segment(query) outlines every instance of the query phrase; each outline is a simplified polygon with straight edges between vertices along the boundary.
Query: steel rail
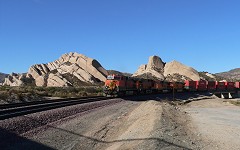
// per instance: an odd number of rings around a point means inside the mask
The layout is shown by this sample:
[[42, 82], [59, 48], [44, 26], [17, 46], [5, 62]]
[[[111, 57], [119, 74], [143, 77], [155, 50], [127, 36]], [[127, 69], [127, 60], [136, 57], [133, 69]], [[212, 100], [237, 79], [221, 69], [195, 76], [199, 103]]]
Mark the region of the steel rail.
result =
[[24, 102], [18, 103], [2, 104], [0, 105], [0, 109], [8, 109], [18, 107], [27, 106], [39, 104], [50, 103], [55, 102], [59, 102], [73, 100], [87, 99], [90, 98], [101, 98], [104, 96], [94, 96], [92, 97], [88, 97], [72, 98], [59, 99], [47, 100], [38, 101]]
[[35, 104], [35, 105], [33, 104], [26, 106], [19, 107], [3, 110], [0, 111], [0, 120], [8, 119], [14, 117], [25, 115], [38, 112], [52, 109], [69, 106], [72, 105], [88, 103], [92, 102], [96, 102], [98, 101], [110, 99], [111, 98], [101, 97], [95, 98], [97, 97], [93, 98], [83, 99], [78, 99], [65, 101], [61, 101], [55, 102], [57, 101], [52, 101], [51, 103]]

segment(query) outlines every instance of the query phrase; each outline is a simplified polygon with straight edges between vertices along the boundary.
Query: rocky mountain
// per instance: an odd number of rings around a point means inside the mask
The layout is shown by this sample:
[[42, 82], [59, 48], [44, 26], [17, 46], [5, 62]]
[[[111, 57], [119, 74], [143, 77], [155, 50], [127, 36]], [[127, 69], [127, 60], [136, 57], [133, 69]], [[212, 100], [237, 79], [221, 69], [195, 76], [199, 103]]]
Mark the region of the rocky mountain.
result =
[[164, 75], [165, 77], [169, 75], [171, 75], [178, 74], [183, 76], [183, 80], [185, 80], [185, 76], [187, 78], [189, 78], [196, 81], [196, 80], [200, 80], [200, 79], [199, 75], [197, 71], [191, 67], [189, 67], [181, 63], [176, 61], [171, 61], [173, 62], [166, 63], [165, 67], [164, 68]]
[[138, 69], [132, 76], [135, 77], [154, 77], [158, 79], [163, 80], [164, 78], [164, 74], [163, 76], [165, 63], [161, 60], [161, 58], [157, 56], [150, 56], [149, 59], [148, 64], [141, 65]]
[[97, 60], [88, 57], [81, 54], [75, 53], [70, 53], [62, 55], [59, 59], [52, 62], [45, 64], [38, 64], [32, 65], [29, 69], [27, 73], [20, 74], [14, 73], [10, 74], [7, 78], [5, 74], [0, 73], [0, 82], [1, 84], [1, 79], [5, 78], [3, 85], [16, 86], [26, 85], [41, 86], [50, 86], [63, 87], [74, 86], [89, 85], [93, 83], [105, 82], [107, 74], [118, 74], [143, 78], [148, 78], [162, 80], [174, 81], [195, 80], [214, 80], [218, 81], [232, 79], [236, 80], [240, 80], [240, 68], [231, 70], [229, 72], [225, 72], [216, 74], [212, 74], [207, 72], [198, 72], [194, 69], [179, 62], [175, 61], [170, 62], [166, 63], [158, 56], [150, 56], [147, 64], [141, 65], [138, 69], [133, 75], [129, 73], [124, 73], [114, 70], [105, 70]]
[[97, 60], [88, 57], [81, 54], [75, 53], [69, 53], [63, 55], [56, 61], [45, 64], [37, 64], [30, 67], [28, 73], [24, 74], [13, 74], [9, 75], [9, 77], [5, 79], [4, 85], [17, 86], [28, 84], [34, 84], [37, 86], [49, 86], [49, 87], [53, 86], [57, 87], [78, 86], [82, 83], [93, 83], [104, 82], [108, 73], [101, 65]]
[[178, 81], [182, 81], [187, 79], [194, 80], [198, 80], [200, 79], [199, 75], [197, 71], [191, 67], [186, 66], [179, 62], [175, 61], [170, 62], [168, 63], [164, 63], [160, 57], [156, 56], [150, 56], [149, 59], [148, 64], [142, 65], [138, 68], [138, 70], [132, 75], [136, 77], [152, 78], [156, 78], [162, 80]]
[[237, 69], [232, 69], [232, 70], [225, 72], [217, 73], [215, 74], [224, 78], [227, 78], [234, 81], [239, 80], [240, 80], [240, 68], [235, 68]]

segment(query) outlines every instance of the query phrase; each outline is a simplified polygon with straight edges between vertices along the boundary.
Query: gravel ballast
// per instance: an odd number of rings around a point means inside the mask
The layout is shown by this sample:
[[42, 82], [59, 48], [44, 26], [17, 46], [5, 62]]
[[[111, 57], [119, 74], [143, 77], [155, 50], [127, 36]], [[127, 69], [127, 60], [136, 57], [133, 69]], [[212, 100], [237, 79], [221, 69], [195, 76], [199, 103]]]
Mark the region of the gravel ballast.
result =
[[21, 134], [30, 130], [47, 124], [75, 114], [83, 112], [94, 109], [100, 107], [117, 103], [122, 101], [119, 99], [114, 99], [112, 100], [106, 100], [97, 102], [82, 104], [64, 107], [56, 109], [31, 114], [12, 118], [3, 120], [0, 121], [0, 127], [9, 131], [17, 134]]

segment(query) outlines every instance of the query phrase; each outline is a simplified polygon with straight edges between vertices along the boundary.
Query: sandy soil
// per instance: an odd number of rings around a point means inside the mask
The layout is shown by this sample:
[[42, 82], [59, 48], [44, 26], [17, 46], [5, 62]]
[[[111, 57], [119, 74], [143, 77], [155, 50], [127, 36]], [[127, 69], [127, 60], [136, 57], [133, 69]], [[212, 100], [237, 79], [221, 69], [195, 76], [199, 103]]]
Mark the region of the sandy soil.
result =
[[230, 104], [227, 100], [219, 99], [209, 99], [205, 100], [197, 101], [189, 103], [185, 107], [185, 109], [189, 114], [192, 117], [194, 125], [196, 126], [196, 131], [203, 139], [206, 143], [207, 143], [203, 149], [226, 149], [224, 150], [233, 149], [231, 150], [240, 149], [240, 107]]

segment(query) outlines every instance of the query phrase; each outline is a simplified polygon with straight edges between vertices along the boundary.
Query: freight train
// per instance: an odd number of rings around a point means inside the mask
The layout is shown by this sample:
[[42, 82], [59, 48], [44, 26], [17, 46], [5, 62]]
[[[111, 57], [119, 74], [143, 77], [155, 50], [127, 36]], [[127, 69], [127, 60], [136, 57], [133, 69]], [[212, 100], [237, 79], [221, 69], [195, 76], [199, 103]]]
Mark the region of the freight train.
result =
[[226, 91], [232, 92], [236, 92], [240, 87], [240, 82], [227, 82], [207, 81], [203, 80], [197, 81], [191, 81], [187, 80], [184, 82], [174, 82], [162, 81], [147, 79], [138, 78], [130, 77], [122, 75], [113, 74], [108, 76], [104, 86], [104, 95], [109, 96], [116, 97], [114, 96], [135, 95], [153, 93], [165, 93], [174, 91], [178, 92], [189, 91], [206, 91], [213, 92], [211, 91], [228, 92]]

